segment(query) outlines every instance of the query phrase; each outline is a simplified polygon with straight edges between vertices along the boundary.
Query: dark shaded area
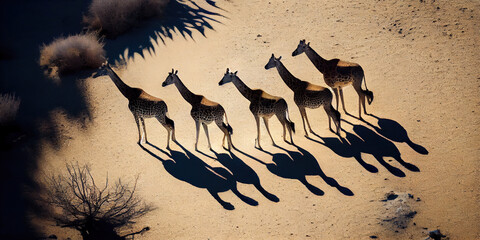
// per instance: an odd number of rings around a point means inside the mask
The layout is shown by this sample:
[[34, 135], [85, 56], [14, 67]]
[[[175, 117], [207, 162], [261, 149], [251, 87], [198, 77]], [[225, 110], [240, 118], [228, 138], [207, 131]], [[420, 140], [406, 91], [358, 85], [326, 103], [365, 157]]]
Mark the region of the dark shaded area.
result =
[[222, 200], [218, 194], [221, 192], [225, 192], [230, 190], [244, 202], [252, 206], [257, 206], [258, 202], [251, 198], [240, 193], [237, 188], [237, 183], [235, 178], [229, 171], [224, 168], [218, 167], [212, 167], [186, 149], [179, 143], [177, 143], [185, 153], [172, 150], [168, 153], [152, 144], [147, 142], [147, 144], [171, 158], [171, 160], [165, 160], [143, 146], [140, 147], [152, 156], [162, 162], [166, 171], [174, 177], [180, 180], [188, 183], [198, 188], [205, 188], [226, 210], [233, 210], [234, 206], [230, 203]]
[[258, 176], [254, 170], [246, 164], [232, 152], [230, 152], [230, 155], [223, 153], [219, 153], [221, 154], [215, 152], [218, 161], [224, 166], [232, 173], [235, 180], [242, 183], [246, 184], [250, 184], [254, 185], [257, 190], [269, 200], [275, 202], [279, 202], [279, 198], [274, 194], [270, 193], [263, 188], [261, 184]]
[[[62, 76], [60, 81], [55, 82], [45, 77], [43, 70], [39, 66], [39, 48], [44, 43], [48, 43], [58, 37], [76, 34], [82, 31], [82, 14], [87, 12], [89, 1], [77, 0], [18, 0], [16, 1], [0, 1], [0, 93], [13, 93], [21, 99], [20, 109], [14, 126], [0, 131], [2, 144], [0, 151], [0, 191], [7, 194], [1, 194], [0, 201], [0, 239], [33, 239], [41, 236], [31, 225], [26, 213], [43, 214], [43, 210], [35, 204], [35, 191], [39, 190], [32, 178], [37, 169], [37, 158], [41, 150], [39, 143], [45, 141], [50, 142], [54, 147], [59, 148], [63, 139], [51, 115], [51, 111], [62, 111], [67, 118], [83, 126], [91, 117], [85, 97], [82, 79], [91, 75], [91, 70], [73, 75]], [[106, 42], [109, 55], [115, 58], [128, 47], [131, 56], [145, 48], [153, 50], [150, 38], [156, 41], [166, 38], [173, 38], [173, 33], [178, 32], [186, 38], [192, 38], [193, 31], [198, 31], [205, 35], [205, 29], [213, 29], [209, 22], [216, 21], [211, 16], [222, 16], [199, 7], [194, 1], [172, 0], [167, 10], [166, 19], [148, 22], [117, 39]], [[213, 1], [208, 1], [209, 5], [218, 9]], [[38, 128], [40, 122], [43, 130]]]
[[307, 138], [310, 140], [316, 142], [325, 146], [329, 148], [333, 151], [338, 155], [345, 158], [350, 158], [352, 157], [356, 159], [358, 163], [368, 171], [372, 173], [377, 173], [378, 169], [374, 166], [365, 162], [361, 156], [361, 151], [358, 146], [363, 143], [363, 140], [352, 134], [345, 131], [349, 139], [349, 141], [343, 138], [338, 138], [322, 137], [314, 133], [314, 135], [321, 139], [323, 142], [316, 140], [312, 138]]
[[[144, 58], [143, 50], [147, 50], [151, 55], [155, 54], [154, 45], [160, 42], [165, 43], [165, 38], [173, 39], [175, 34], [179, 34], [185, 39], [194, 39], [192, 34], [196, 31], [200, 32], [206, 38], [205, 31], [208, 29], [213, 30], [213, 26], [209, 23], [214, 22], [220, 23], [219, 20], [214, 19], [214, 17], [225, 17], [220, 14], [201, 7], [193, 0], [171, 0], [166, 8], [162, 17], [157, 19], [153, 19], [143, 22], [141, 26], [130, 30], [129, 32], [111, 40], [106, 40], [106, 44], [107, 56], [111, 59], [118, 59], [119, 55], [123, 55], [125, 50], [128, 49], [127, 58], [132, 58], [136, 52]], [[208, 4], [220, 10], [216, 5], [214, 1], [207, 1]]]
[[279, 153], [275, 153], [273, 154], [264, 150], [260, 150], [272, 156], [272, 161], [275, 163], [266, 163], [256, 158], [253, 159], [265, 165], [269, 171], [278, 176], [283, 178], [296, 179], [303, 183], [313, 194], [320, 196], [324, 195], [323, 191], [317, 187], [311, 184], [306, 180], [306, 176], [320, 176], [329, 186], [337, 188], [343, 195], [352, 196], [355, 194], [349, 189], [342, 186], [333, 178], [327, 176], [323, 171], [318, 163], [317, 159], [309, 152], [302, 148], [297, 146], [298, 151], [290, 151], [278, 146], [275, 147], [279, 148], [288, 153], [289, 154]]
[[[7, 148], [0, 149], [0, 173], [1, 177], [0, 192], [9, 194], [1, 194], [0, 207], [1, 216], [0, 225], [0, 239], [34, 239], [40, 235], [32, 226], [26, 213], [43, 214], [43, 209], [37, 206], [34, 197], [38, 187], [33, 180], [32, 175], [37, 169], [37, 158], [40, 152], [39, 143], [45, 140], [52, 143], [54, 147], [60, 147], [60, 135], [50, 114], [54, 110], [61, 110], [73, 121], [83, 122], [89, 118], [88, 108], [83, 95], [83, 88], [81, 82], [77, 80], [81, 76], [72, 76], [65, 78], [58, 84], [45, 77], [38, 64], [39, 56], [39, 48], [41, 44], [52, 41], [55, 37], [77, 33], [81, 26], [82, 10], [86, 8], [87, 2], [79, 0], [65, 1], [61, 0], [25, 1], [0, 1], [0, 42], [6, 53], [0, 62], [0, 91], [3, 93], [12, 92], [22, 100], [16, 122], [18, 129], [11, 129], [0, 134], [10, 134], [14, 131], [14, 138], [1, 138], [10, 141]], [[38, 129], [38, 122], [42, 122], [43, 130]]]
[[363, 121], [368, 125], [377, 131], [377, 133], [388, 139], [392, 141], [399, 142], [403, 142], [407, 143], [410, 147], [418, 153], [425, 155], [429, 153], [427, 149], [422, 146], [412, 142], [408, 136], [407, 132], [402, 125], [395, 121], [391, 119], [381, 118], [372, 114], [368, 114], [379, 121], [377, 123], [378, 127], [364, 120]]
[[338, 155], [344, 157], [353, 157], [368, 171], [374, 173], [378, 172], [378, 169], [374, 166], [367, 163], [361, 158], [361, 153], [365, 153], [373, 155], [378, 162], [394, 175], [398, 177], [404, 177], [407, 175], [401, 170], [391, 165], [385, 161], [384, 157], [392, 157], [408, 170], [419, 173], [420, 169], [414, 165], [403, 160], [400, 152], [396, 146], [386, 138], [382, 137], [372, 130], [362, 125], [355, 125], [348, 121], [342, 119], [344, 122], [353, 126], [354, 134], [344, 131], [346, 134], [346, 138], [323, 138], [317, 135], [315, 135], [324, 141], [322, 142], [309, 138], [311, 140], [328, 147]]

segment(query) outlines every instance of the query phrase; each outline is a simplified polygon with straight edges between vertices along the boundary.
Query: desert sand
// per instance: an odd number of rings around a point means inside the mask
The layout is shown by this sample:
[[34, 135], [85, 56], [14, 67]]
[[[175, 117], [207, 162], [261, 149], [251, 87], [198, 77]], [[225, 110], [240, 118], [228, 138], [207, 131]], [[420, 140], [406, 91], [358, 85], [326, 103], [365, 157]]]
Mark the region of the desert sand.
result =
[[[135, 223], [134, 230], [149, 225], [152, 229], [137, 239], [369, 239], [374, 236], [380, 239], [426, 239], [429, 231], [439, 229], [451, 239], [480, 239], [479, 170], [480, 84], [479, 17], [480, 3], [476, 1], [334, 1], [245, 1], [243, 0], [178, 2], [194, 9], [186, 20], [147, 23], [113, 40], [105, 40], [110, 63], [118, 62], [116, 72], [130, 86], [139, 87], [167, 102], [170, 117], [175, 121], [177, 139], [181, 146], [171, 143], [172, 151], [166, 150], [166, 131], [155, 119], [146, 119], [149, 144], [144, 150], [137, 145], [138, 132], [127, 102], [108, 77], [71, 76], [56, 84], [42, 79], [50, 88], [45, 97], [33, 90], [16, 90], [17, 85], [8, 81], [23, 81], [22, 86], [30, 84], [41, 92], [39, 74], [21, 74], [18, 79], [7, 78], [15, 75], [6, 70], [41, 72], [32, 64], [27, 65], [32, 69], [21, 69], [22, 61], [36, 61], [37, 52], [14, 55], [14, 59], [2, 61], [2, 84], [7, 90], [16, 91], [20, 97], [34, 95], [43, 99], [22, 101], [28, 110], [20, 119], [32, 118], [43, 137], [36, 145], [35, 167], [31, 174], [33, 181], [41, 181], [43, 174], [63, 171], [67, 162], [89, 163], [97, 179], [121, 177], [132, 181], [139, 174], [138, 195], [158, 208]], [[271, 53], [282, 57], [282, 62], [299, 79], [326, 87], [323, 77], [304, 54], [291, 57], [300, 39], [306, 39], [314, 50], [326, 59], [336, 58], [360, 64], [364, 69], [368, 87], [374, 94], [374, 102], [366, 107], [370, 114], [362, 121], [341, 111], [343, 130], [340, 137], [328, 130], [328, 117], [322, 108], [306, 111], [314, 132], [309, 139], [305, 138], [299, 111], [293, 100], [293, 93], [283, 82], [275, 69], [264, 70]], [[256, 134], [255, 121], [248, 108], [249, 103], [232, 84], [217, 86], [227, 68], [231, 68], [249, 86], [283, 98], [288, 102], [290, 117], [296, 126], [295, 147], [282, 141], [282, 127], [275, 117], [270, 120], [271, 133], [279, 147], [273, 146], [262, 123], [262, 151], [253, 147]], [[208, 126], [214, 152], [208, 150], [205, 133], [200, 131], [199, 152], [194, 151], [195, 125], [190, 115], [190, 106], [173, 86], [161, 87], [171, 68], [177, 69], [180, 78], [190, 90], [222, 105], [233, 128], [233, 142], [238, 149], [229, 153], [221, 147], [222, 132], [213, 124]], [[36, 232], [43, 236], [54, 234], [60, 239], [81, 239], [77, 231], [61, 228], [31, 212], [26, 214]], [[358, 116], [358, 97], [352, 86], [344, 90], [346, 109], [354, 116]], [[28, 47], [33, 49], [61, 34], [70, 34], [57, 24], [54, 32]], [[225, 210], [209, 191], [218, 191], [218, 197], [234, 206], [234, 210]], [[187, 10], [176, 5], [166, 16], [171, 18]], [[233, 183], [247, 199], [242, 200], [226, 186]], [[265, 197], [258, 188], [259, 184], [280, 201]], [[391, 190], [401, 197], [382, 202]], [[80, 12], [67, 19], [66, 22], [80, 21]], [[68, 104], [73, 99], [81, 99], [76, 107]], [[412, 214], [405, 218], [403, 211]], [[67, 103], [55, 105], [51, 101]]]

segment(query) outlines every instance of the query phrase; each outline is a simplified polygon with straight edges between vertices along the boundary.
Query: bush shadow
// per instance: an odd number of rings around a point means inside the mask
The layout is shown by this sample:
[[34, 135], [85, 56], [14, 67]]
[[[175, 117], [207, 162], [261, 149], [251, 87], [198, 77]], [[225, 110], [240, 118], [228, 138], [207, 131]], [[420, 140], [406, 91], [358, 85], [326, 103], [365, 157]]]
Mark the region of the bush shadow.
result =
[[77, 33], [81, 28], [82, 11], [87, 8], [88, 2], [79, 0], [64, 1], [60, 0], [45, 0], [33, 1], [21, 0], [19, 1], [0, 1], [0, 42], [4, 48], [8, 48], [8, 57], [0, 60], [0, 88], [2, 93], [13, 93], [22, 100], [15, 124], [17, 129], [8, 129], [17, 131], [18, 136], [8, 143], [7, 148], [0, 149], [0, 157], [1, 191], [9, 194], [2, 194], [0, 201], [0, 210], [2, 214], [0, 225], [0, 239], [36, 239], [40, 234], [38, 230], [34, 228], [31, 222], [31, 215], [39, 216], [45, 212], [36, 202], [39, 187], [33, 177], [38, 170], [38, 158], [46, 141], [55, 148], [59, 148], [63, 139], [55, 118], [51, 115], [52, 111], [59, 112], [72, 122], [78, 122], [83, 126], [90, 117], [88, 105], [84, 95], [84, 87], [80, 79], [84, 77], [84, 73], [62, 77], [62, 82], [56, 83], [45, 77], [43, 70], [39, 66], [39, 47], [57, 37]]
[[[144, 49], [151, 55], [155, 54], [155, 48], [154, 44], [165, 43], [165, 39], [174, 39], [174, 34], [179, 34], [185, 39], [190, 39], [194, 40], [193, 33], [198, 31], [204, 37], [206, 37], [205, 32], [207, 29], [214, 30], [211, 22], [222, 23], [214, 17], [225, 18], [222, 14], [209, 10], [200, 6], [193, 0], [171, 0], [165, 9], [163, 15], [158, 18], [154, 18], [143, 22], [141, 27], [131, 29], [126, 33], [110, 40], [107, 39], [105, 48], [110, 59], [119, 59], [123, 61], [133, 58], [134, 54], [137, 53], [144, 59]], [[208, 5], [214, 7], [218, 10], [223, 10], [218, 7], [214, 1], [207, 1]]]
[[140, 146], [142, 149], [161, 162], [168, 173], [179, 180], [186, 182], [198, 188], [205, 188], [219, 204], [224, 208], [228, 210], [234, 210], [235, 208], [232, 204], [221, 199], [219, 195], [220, 192], [225, 192], [230, 190], [243, 201], [249, 205], [254, 206], [258, 205], [257, 201], [239, 192], [237, 188], [237, 182], [232, 174], [224, 168], [218, 167], [212, 167], [186, 149], [179, 143], [177, 142], [184, 152], [182, 152], [171, 150], [167, 152], [150, 143], [147, 144], [156, 149], [172, 159], [165, 160], [143, 146]]

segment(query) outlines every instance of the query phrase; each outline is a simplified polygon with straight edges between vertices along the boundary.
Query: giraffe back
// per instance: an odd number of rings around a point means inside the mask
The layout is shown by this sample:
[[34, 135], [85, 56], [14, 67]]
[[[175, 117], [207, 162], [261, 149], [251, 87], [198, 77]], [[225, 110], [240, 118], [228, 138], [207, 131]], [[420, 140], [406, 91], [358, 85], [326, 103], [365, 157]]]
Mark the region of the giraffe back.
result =
[[166, 103], [161, 99], [150, 95], [143, 91], [138, 98], [132, 99], [129, 100], [129, 108], [134, 115], [144, 118], [148, 118], [152, 117], [163, 116], [168, 111]]
[[326, 70], [324, 74], [324, 79], [327, 85], [333, 88], [343, 87], [347, 86], [351, 84], [356, 84], [360, 85], [363, 78], [364, 74], [363, 70], [359, 64], [340, 60], [338, 59], [333, 59], [328, 62]]
[[249, 107], [251, 111], [254, 115], [257, 115], [262, 117], [264, 116], [269, 117], [273, 115], [278, 107], [278, 103], [282, 98], [268, 94], [262, 90], [258, 89], [257, 91], [260, 91], [259, 98], [254, 101], [252, 101]]
[[306, 82], [306, 87], [301, 90], [294, 92], [294, 100], [297, 105], [310, 108], [317, 108], [326, 104], [331, 104], [332, 99], [332, 95], [331, 91], [327, 88]]
[[199, 120], [208, 123], [219, 119], [223, 119], [224, 114], [225, 112], [222, 106], [219, 104], [215, 102], [209, 100], [204, 97], [203, 97], [199, 104], [196, 104], [192, 105], [191, 115], [194, 120]]

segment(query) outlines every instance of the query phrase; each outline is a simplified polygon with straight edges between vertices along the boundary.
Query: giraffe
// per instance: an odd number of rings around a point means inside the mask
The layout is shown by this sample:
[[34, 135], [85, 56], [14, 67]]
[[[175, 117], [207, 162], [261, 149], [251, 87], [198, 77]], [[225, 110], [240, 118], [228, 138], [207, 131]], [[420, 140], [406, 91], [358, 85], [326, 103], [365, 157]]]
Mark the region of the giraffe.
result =
[[271, 95], [260, 89], [250, 89], [237, 75], [237, 71], [233, 73], [227, 68], [226, 72], [219, 84], [220, 86], [230, 82], [232, 82], [244, 97], [250, 101], [250, 104], [249, 108], [255, 118], [257, 129], [257, 137], [255, 140], [255, 148], [258, 142], [259, 149], [262, 149], [260, 142], [260, 118], [262, 118], [265, 124], [268, 133], [272, 141], [273, 145], [275, 145], [275, 143], [269, 129], [268, 120], [275, 114], [283, 127], [283, 137], [285, 142], [287, 142], [286, 137], [286, 128], [288, 129], [290, 136], [290, 141], [293, 146], [292, 130], [295, 133], [294, 123], [290, 120], [288, 112], [288, 107], [286, 102], [283, 98]]
[[[194, 94], [185, 86], [177, 75], [178, 71], [171, 70], [173, 71], [169, 73], [166, 79], [162, 84], [163, 88], [174, 83], [175, 85], [184, 99], [192, 106], [191, 115], [195, 122], [196, 126], [196, 135], [195, 150], [198, 151], [197, 145], [199, 136], [200, 126], [201, 124], [203, 126], [208, 142], [208, 146], [211, 151], [213, 151], [210, 142], [207, 125], [214, 121], [224, 134], [222, 145], [226, 150], [230, 151], [232, 146], [231, 134], [234, 132], [228, 122], [227, 116], [223, 107], [217, 103], [209, 100], [203, 96]], [[227, 138], [228, 148], [225, 148], [225, 138]], [[223, 121], [223, 117], [225, 117], [225, 122]]]
[[358, 64], [344, 61], [337, 59], [325, 60], [310, 47], [310, 42], [306, 43], [305, 39], [302, 39], [299, 44], [292, 54], [292, 56], [296, 56], [304, 52], [314, 65], [323, 75], [326, 84], [333, 89], [336, 99], [336, 108], [338, 111], [339, 104], [338, 91], [340, 95], [344, 112], [348, 114], [345, 107], [342, 88], [352, 84], [359, 97], [359, 118], [362, 119], [361, 112], [362, 105], [366, 115], [365, 97], [367, 99], [369, 106], [373, 100], [373, 92], [368, 90], [365, 79], [365, 91], [361, 87], [362, 82], [365, 78], [363, 68]]
[[108, 75], [117, 87], [124, 97], [125, 97], [129, 100], [128, 106], [134, 117], [136, 122], [139, 134], [139, 139], [138, 144], [142, 146], [144, 143], [148, 142], [147, 137], [144, 119], [155, 117], [166, 129], [168, 134], [167, 139], [167, 150], [169, 147], [170, 133], [173, 141], [176, 141], [174, 125], [174, 121], [168, 117], [168, 111], [166, 103], [161, 99], [150, 95], [140, 88], [133, 88], [124, 83], [107, 62], [105, 62], [99, 69], [97, 73], [94, 77], [105, 75]]
[[297, 78], [291, 74], [281, 61], [281, 57], [277, 58], [276, 59], [273, 53], [265, 67], [267, 70], [274, 67], [277, 69], [279, 74], [288, 87], [294, 92], [294, 100], [300, 111], [306, 138], [309, 137], [305, 125], [305, 119], [311, 133], [314, 133], [312, 131], [307, 117], [305, 108], [315, 109], [321, 106], [323, 106], [329, 118], [329, 128], [333, 131], [331, 127], [331, 118], [337, 127], [337, 134], [340, 134], [340, 113], [336, 110], [335, 110], [331, 104], [332, 100], [332, 94], [328, 88], [315, 85]]

